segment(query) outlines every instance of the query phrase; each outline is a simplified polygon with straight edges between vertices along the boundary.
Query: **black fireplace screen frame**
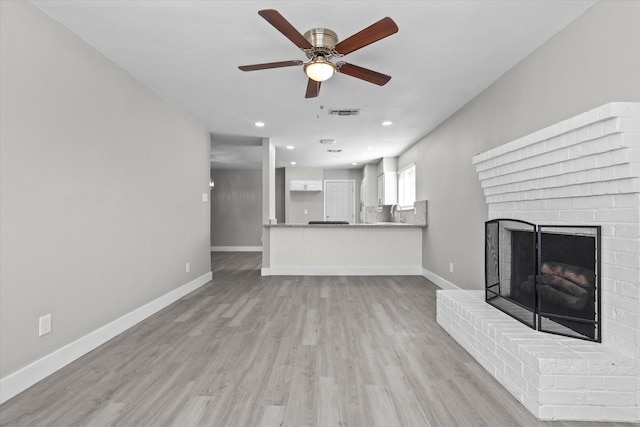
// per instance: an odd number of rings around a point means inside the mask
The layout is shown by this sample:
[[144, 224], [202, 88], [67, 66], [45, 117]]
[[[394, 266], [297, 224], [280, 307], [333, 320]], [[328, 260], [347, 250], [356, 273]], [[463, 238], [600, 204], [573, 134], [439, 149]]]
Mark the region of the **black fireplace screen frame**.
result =
[[[485, 301], [533, 329], [553, 334], [597, 342], [601, 342], [601, 226], [561, 225], [540, 225], [513, 219], [496, 219], [485, 222]], [[587, 254], [593, 251], [593, 260], [581, 266], [566, 265], [576, 261], [572, 252], [562, 244], [577, 244], [583, 246]], [[589, 277], [581, 286], [574, 286], [573, 282], [555, 283], [559, 278], [548, 274], [575, 274], [575, 269]], [[550, 262], [550, 256], [552, 261], [559, 257], [568, 264]], [[565, 267], [576, 267], [570, 271], [557, 270]], [[569, 286], [563, 294], [555, 289], [566, 289], [562, 286]], [[550, 287], [549, 280], [554, 282]]]

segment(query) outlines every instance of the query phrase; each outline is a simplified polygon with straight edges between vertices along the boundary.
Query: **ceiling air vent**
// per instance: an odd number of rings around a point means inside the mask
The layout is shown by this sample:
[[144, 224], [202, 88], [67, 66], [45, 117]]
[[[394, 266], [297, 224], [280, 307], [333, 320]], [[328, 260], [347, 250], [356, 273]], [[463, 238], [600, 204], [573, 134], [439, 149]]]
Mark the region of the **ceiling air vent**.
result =
[[330, 153], [339, 153], [343, 150], [341, 149], [327, 149], [327, 152]]
[[330, 109], [329, 111], [329, 115], [334, 116], [355, 116], [359, 115], [360, 111], [360, 109]]
[[326, 145], [333, 145], [337, 142], [336, 141], [335, 139], [321, 139], [320, 142], [321, 144]]

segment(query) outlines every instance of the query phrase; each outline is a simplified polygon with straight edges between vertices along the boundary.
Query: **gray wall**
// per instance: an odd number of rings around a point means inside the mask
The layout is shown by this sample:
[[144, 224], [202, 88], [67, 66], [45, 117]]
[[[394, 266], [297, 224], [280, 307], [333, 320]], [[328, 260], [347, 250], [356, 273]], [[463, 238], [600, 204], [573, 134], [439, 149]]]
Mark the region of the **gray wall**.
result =
[[261, 246], [262, 228], [262, 170], [243, 169], [225, 170], [211, 170], [211, 177], [216, 184], [211, 192], [211, 247], [239, 246], [250, 247]]
[[[499, 79], [473, 100], [399, 157], [399, 167], [415, 161], [417, 178], [417, 200], [428, 200], [429, 225], [423, 235], [423, 268], [463, 288], [478, 289], [483, 288], [484, 222], [487, 218], [487, 208], [471, 159], [476, 154], [611, 101], [640, 101], [640, 2], [604, 1], [597, 4]], [[449, 273], [449, 262], [454, 262], [454, 274]]]
[[378, 164], [366, 164], [362, 170], [363, 175], [363, 179], [365, 179], [365, 196], [364, 201], [366, 206], [378, 206], [377, 189]]
[[[206, 130], [28, 2], [1, 2], [0, 7], [0, 229], [0, 374], [1, 378], [76, 340], [131, 311], [209, 272], [209, 203], [202, 202], [202, 193], [208, 193], [209, 159], [209, 137]], [[38, 338], [38, 317], [51, 312], [53, 333]], [[191, 273], [185, 273], [185, 262], [191, 262]]]

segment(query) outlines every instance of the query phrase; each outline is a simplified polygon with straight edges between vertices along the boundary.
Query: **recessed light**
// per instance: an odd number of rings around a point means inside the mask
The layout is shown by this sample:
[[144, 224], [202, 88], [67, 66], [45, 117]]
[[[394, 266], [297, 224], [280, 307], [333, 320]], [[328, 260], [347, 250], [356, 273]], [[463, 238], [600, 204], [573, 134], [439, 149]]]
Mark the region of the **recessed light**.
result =
[[285, 147], [287, 148], [285, 149], [293, 150], [295, 147], [291, 145], [289, 145]]
[[382, 122], [382, 125], [385, 126], [389, 126], [393, 124], [393, 122], [391, 121], [386, 121]]
[[264, 127], [265, 125], [265, 123], [263, 122], [255, 122], [255, 126], [258, 127]]
[[366, 150], [371, 150], [374, 148], [372, 147], [366, 147]]
[[356, 165], [358, 164], [355, 162], [350, 163], [355, 166]]
[[295, 165], [298, 164], [294, 161], [291, 161], [290, 163], [291, 165]]

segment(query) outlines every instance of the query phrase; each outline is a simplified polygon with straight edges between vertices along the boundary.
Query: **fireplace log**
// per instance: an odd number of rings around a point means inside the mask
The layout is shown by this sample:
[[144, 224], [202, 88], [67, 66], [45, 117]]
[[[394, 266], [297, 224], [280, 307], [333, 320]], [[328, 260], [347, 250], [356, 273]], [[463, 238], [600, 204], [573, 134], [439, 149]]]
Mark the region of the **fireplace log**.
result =
[[567, 293], [577, 297], [582, 297], [588, 293], [587, 289], [581, 286], [577, 285], [571, 281], [559, 276], [549, 275], [544, 274], [538, 277], [538, 281], [541, 286], [549, 285], [561, 292]]
[[561, 292], [567, 293], [574, 296], [581, 297], [589, 293], [587, 289], [580, 286], [576, 285], [569, 281], [557, 276], [543, 275], [536, 276], [530, 275], [527, 280], [521, 283], [521, 290], [528, 292], [534, 292], [536, 285], [536, 278], [539, 285], [542, 286], [547, 286], [549, 285]]
[[585, 288], [593, 288], [595, 281], [595, 275], [593, 271], [582, 267], [566, 264], [554, 262], [543, 262], [541, 268], [542, 274], [553, 276], [559, 276]]
[[544, 301], [577, 310], [582, 310], [592, 298], [595, 287], [595, 273], [588, 269], [572, 265], [555, 262], [544, 262], [541, 267], [541, 275], [535, 276], [529, 275], [526, 281], [521, 283], [521, 290], [528, 292], [533, 292], [538, 285], [541, 297]]
[[581, 310], [585, 308], [591, 297], [590, 293], [586, 293], [581, 297], [574, 296], [560, 291], [551, 286], [542, 286], [540, 289], [540, 293], [543, 299], [544, 300], [550, 302], [576, 310]]

